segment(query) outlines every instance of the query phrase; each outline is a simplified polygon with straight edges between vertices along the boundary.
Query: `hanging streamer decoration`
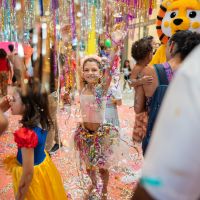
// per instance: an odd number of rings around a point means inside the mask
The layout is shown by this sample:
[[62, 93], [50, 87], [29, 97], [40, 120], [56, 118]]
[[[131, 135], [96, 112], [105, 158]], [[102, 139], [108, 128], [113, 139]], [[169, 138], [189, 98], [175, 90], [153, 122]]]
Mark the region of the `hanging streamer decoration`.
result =
[[72, 61], [71, 63], [69, 59], [66, 55], [66, 65], [65, 80], [65, 91], [69, 92], [70, 94], [73, 84], [72, 68], [71, 70]]
[[76, 26], [75, 13], [75, 9], [74, 0], [71, 1], [70, 10], [71, 11], [70, 14], [71, 27], [72, 35], [72, 46], [74, 50], [76, 50], [77, 44], [78, 44], [76, 32]]
[[[52, 61], [52, 65], [51, 69], [53, 73], [51, 73], [50, 83], [51, 85], [51, 92], [55, 91], [55, 77], [57, 77], [58, 73], [58, 55], [56, 55], [60, 52], [58, 52], [59, 46], [59, 27], [60, 29], [59, 22], [59, 10], [58, 12], [59, 6], [59, 1], [57, 0], [52, 0], [51, 3], [51, 7], [53, 15], [52, 14], [53, 28], [53, 44], [51, 52]], [[52, 68], [53, 66], [53, 70]]]
[[57, 0], [52, 0], [52, 10], [57, 10], [59, 7], [59, 1]]
[[39, 0], [40, 14], [40, 16], [43, 16], [44, 14], [43, 4], [43, 0]]
[[80, 3], [81, 18], [80, 20], [81, 24], [80, 31], [81, 31], [80, 36], [80, 46], [79, 48], [81, 52], [84, 52], [85, 51], [86, 43], [86, 37], [87, 33], [86, 35], [88, 29], [87, 28], [88, 14], [87, 10], [88, 11], [87, 3], [86, 0], [82, 0]]
[[91, 8], [91, 29], [88, 35], [87, 51], [86, 54], [89, 55], [95, 54], [97, 53], [96, 42], [96, 9], [93, 5]]

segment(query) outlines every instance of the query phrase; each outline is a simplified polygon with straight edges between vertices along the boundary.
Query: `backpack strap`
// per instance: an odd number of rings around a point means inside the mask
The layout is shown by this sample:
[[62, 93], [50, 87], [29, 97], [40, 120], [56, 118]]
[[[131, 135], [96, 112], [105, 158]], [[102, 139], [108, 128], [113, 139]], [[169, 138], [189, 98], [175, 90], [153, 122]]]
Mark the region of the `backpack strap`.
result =
[[165, 69], [163, 65], [161, 64], [155, 64], [154, 67], [155, 70], [158, 78], [159, 84], [160, 85], [168, 85], [169, 83]]

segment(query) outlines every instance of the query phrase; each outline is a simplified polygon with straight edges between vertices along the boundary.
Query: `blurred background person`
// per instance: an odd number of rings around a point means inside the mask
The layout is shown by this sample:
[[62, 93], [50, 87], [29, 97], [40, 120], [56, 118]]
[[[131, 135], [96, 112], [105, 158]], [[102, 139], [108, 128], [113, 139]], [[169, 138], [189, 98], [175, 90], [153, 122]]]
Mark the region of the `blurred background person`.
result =
[[194, 48], [196, 46], [200, 43], [200, 34], [195, 32], [187, 31], [179, 31], [172, 36], [168, 42], [166, 54], [167, 54], [167, 62], [162, 64], [157, 64], [153, 66], [147, 67], [142, 71], [144, 76], [151, 76], [153, 77], [151, 85], [143, 85], [138, 87], [136, 91], [136, 95], [134, 107], [137, 114], [142, 112], [147, 111], [148, 115], [148, 119], [147, 130], [146, 135], [142, 143], [143, 153], [144, 155], [151, 137], [151, 136], [154, 125], [164, 96], [169, 84], [173, 77], [175, 72], [179, 69], [179, 67], [182, 62], [186, 57]]
[[123, 90], [127, 89], [126, 88], [126, 85], [128, 85], [130, 91], [131, 89], [131, 88], [129, 84], [130, 79], [131, 69], [129, 60], [125, 60], [124, 63], [122, 70], [122, 71], [124, 75], [124, 81]]
[[11, 69], [10, 64], [7, 58], [7, 54], [5, 50], [1, 48], [0, 51], [0, 85], [1, 95], [4, 96], [7, 94], [7, 90], [9, 75], [10, 72], [11, 74]]

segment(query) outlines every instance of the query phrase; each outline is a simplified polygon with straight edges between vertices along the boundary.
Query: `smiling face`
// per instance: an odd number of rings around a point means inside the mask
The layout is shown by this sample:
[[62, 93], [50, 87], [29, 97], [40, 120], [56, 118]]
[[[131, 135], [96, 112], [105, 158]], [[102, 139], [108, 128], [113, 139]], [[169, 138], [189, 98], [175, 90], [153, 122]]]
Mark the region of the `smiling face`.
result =
[[200, 1], [198, 0], [166, 0], [162, 3], [160, 11], [158, 15], [157, 24], [157, 29], [158, 35], [162, 43], [166, 44], [169, 38], [174, 34], [179, 31], [184, 30], [189, 30], [197, 32], [200, 32]]
[[85, 81], [89, 84], [94, 84], [98, 83], [98, 82], [101, 77], [101, 72], [99, 68], [98, 63], [94, 61], [87, 61], [84, 63], [83, 70], [83, 77]]
[[167, 12], [163, 20], [162, 27], [163, 33], [169, 37], [170, 37], [178, 31], [185, 30], [189, 30], [193, 31], [200, 32], [200, 11], [193, 10], [189, 9], [181, 9], [179, 10], [174, 10]]
[[25, 105], [23, 103], [20, 95], [18, 91], [17, 93], [17, 90], [14, 90], [12, 96], [12, 101], [10, 102], [11, 110], [12, 114], [15, 115], [23, 115], [23, 114], [25, 110]]

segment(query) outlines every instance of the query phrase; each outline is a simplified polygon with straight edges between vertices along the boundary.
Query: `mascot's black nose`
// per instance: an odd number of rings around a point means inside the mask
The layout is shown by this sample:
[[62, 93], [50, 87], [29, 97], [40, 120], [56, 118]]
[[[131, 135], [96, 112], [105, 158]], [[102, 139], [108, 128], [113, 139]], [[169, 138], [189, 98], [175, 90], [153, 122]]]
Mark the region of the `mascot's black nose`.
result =
[[176, 19], [172, 22], [176, 25], [180, 25], [183, 21], [184, 20], [178, 18]]

